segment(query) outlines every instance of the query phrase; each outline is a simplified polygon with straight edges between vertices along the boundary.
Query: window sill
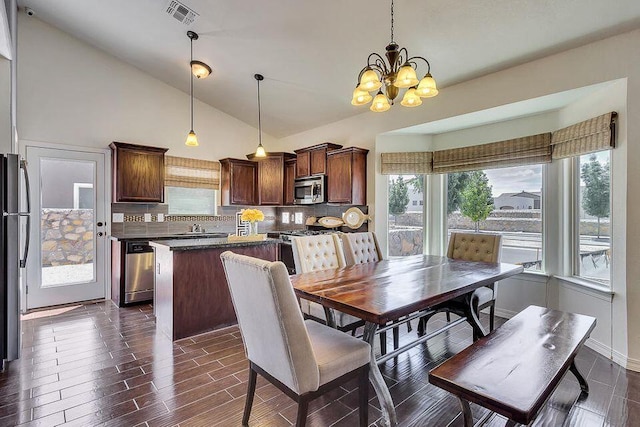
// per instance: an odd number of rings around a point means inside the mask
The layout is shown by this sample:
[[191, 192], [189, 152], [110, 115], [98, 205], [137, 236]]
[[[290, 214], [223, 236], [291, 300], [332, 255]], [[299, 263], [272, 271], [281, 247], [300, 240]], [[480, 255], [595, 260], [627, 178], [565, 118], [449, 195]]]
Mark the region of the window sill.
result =
[[591, 294], [601, 297], [606, 297], [609, 299], [613, 297], [614, 293], [610, 288], [603, 285], [598, 284], [592, 281], [573, 276], [554, 276], [559, 280], [567, 284], [571, 287], [581, 291], [586, 291]]

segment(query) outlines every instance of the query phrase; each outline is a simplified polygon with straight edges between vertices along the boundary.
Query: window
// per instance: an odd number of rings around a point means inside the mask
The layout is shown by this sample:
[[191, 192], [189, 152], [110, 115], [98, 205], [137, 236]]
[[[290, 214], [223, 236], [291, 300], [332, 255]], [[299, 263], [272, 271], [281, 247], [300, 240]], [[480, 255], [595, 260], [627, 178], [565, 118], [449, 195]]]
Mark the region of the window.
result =
[[577, 197], [575, 197], [574, 215], [576, 240], [575, 245], [577, 249], [574, 259], [574, 275], [604, 284], [609, 285], [611, 273], [610, 264], [611, 237], [610, 216], [610, 151], [603, 151], [578, 157], [573, 160], [577, 163], [574, 179], [578, 186]]
[[165, 186], [165, 192], [166, 202], [168, 205], [168, 215], [216, 215], [216, 190], [205, 188], [195, 188], [177, 187]]
[[388, 205], [389, 209], [388, 224], [388, 234], [389, 256], [404, 256], [422, 254], [424, 246], [423, 240], [424, 232], [424, 213], [422, 208], [424, 195], [424, 175], [388, 175]]
[[484, 231], [502, 234], [502, 262], [521, 264], [526, 270], [542, 271], [542, 165], [523, 166], [478, 171], [451, 173], [447, 175], [447, 223], [448, 233], [455, 231], [467, 232]]

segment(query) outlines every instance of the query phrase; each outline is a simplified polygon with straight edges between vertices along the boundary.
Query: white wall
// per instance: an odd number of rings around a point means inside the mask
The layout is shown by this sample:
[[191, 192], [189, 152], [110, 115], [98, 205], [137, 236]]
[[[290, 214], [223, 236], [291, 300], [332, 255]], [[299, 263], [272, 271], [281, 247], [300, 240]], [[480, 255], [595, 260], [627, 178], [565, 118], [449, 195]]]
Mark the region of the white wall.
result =
[[[89, 147], [106, 148], [112, 140], [169, 148], [169, 155], [215, 160], [226, 157], [243, 157], [257, 146], [258, 134], [256, 129], [199, 101], [194, 102], [194, 126], [201, 146], [195, 148], [185, 147], [184, 141], [190, 128], [189, 109], [189, 95], [151, 77], [147, 74], [35, 18], [20, 14], [18, 44], [19, 67], [18, 72], [18, 130], [20, 139]], [[208, 84], [211, 80], [194, 81], [195, 96], [199, 87]], [[185, 60], [185, 82], [189, 77], [189, 64]], [[273, 138], [263, 135], [265, 145], [269, 147]]]
[[[421, 107], [409, 110], [396, 107], [383, 114], [374, 114], [367, 111], [363, 114], [282, 139], [278, 143], [280, 149], [289, 149], [327, 140], [349, 146], [360, 146], [372, 150], [369, 155], [369, 177], [375, 173], [370, 165], [377, 165], [379, 154], [375, 145], [376, 137], [382, 133], [526, 100], [619, 79], [627, 79], [626, 116], [640, 118], [640, 56], [637, 49], [640, 44], [640, 29], [606, 39], [449, 87], [442, 87], [439, 96], [428, 100]], [[613, 269], [621, 269], [614, 276], [616, 293], [621, 289], [614, 299], [627, 308], [626, 321], [623, 314], [615, 314], [619, 319], [613, 323], [613, 349], [619, 363], [640, 371], [640, 310], [632, 310], [640, 305], [640, 287], [637, 282], [640, 275], [640, 263], [633, 261], [640, 258], [640, 228], [636, 225], [640, 217], [640, 170], [637, 166], [640, 162], [640, 120], [629, 120], [620, 129], [620, 137], [629, 142], [624, 157], [616, 161], [612, 184], [615, 191], [628, 194], [626, 202], [617, 209], [624, 211], [622, 229], [614, 229], [613, 245], [625, 251], [628, 262], [619, 262]], [[376, 186], [369, 186], [368, 203], [375, 206], [374, 215], [381, 218], [386, 215], [385, 202], [378, 199], [386, 197], [386, 192], [375, 175]], [[561, 179], [559, 171], [551, 171], [546, 178]], [[583, 120], [584, 109], [580, 114], [576, 113], [573, 118]], [[571, 113], [567, 112], [563, 119], [569, 120]]]

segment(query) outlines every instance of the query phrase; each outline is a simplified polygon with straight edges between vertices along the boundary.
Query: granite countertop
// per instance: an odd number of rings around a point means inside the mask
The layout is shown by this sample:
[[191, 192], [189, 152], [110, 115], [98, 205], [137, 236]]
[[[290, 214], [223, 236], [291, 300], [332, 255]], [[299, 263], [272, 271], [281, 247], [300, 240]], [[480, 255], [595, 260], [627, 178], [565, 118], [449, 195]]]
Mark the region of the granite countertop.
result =
[[228, 235], [229, 234], [234, 234], [230, 232], [213, 232], [191, 233], [185, 232], [181, 233], [172, 233], [148, 233], [138, 234], [116, 235], [109, 235], [110, 240], [123, 241], [143, 241], [171, 239], [194, 239], [211, 238], [215, 235], [217, 237], [222, 234]]
[[268, 238], [262, 241], [234, 241], [230, 242], [225, 238], [200, 238], [198, 239], [189, 238], [185, 239], [158, 240], [150, 241], [150, 245], [156, 247], [167, 248], [172, 251], [180, 251], [204, 249], [217, 248], [226, 248], [254, 246], [269, 244], [276, 244], [282, 241], [278, 239]]

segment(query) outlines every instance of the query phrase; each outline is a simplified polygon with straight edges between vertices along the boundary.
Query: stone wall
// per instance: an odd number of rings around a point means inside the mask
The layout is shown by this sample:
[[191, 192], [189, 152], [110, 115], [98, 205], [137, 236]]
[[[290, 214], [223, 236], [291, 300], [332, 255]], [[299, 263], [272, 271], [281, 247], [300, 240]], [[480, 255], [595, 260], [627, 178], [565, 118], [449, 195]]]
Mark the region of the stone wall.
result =
[[93, 210], [89, 209], [42, 209], [41, 231], [43, 236], [42, 245], [42, 266], [53, 266], [89, 263], [93, 261], [94, 227]]
[[389, 248], [389, 256], [400, 256], [417, 255], [423, 253], [423, 228], [411, 229], [406, 229], [390, 230], [388, 242]]

